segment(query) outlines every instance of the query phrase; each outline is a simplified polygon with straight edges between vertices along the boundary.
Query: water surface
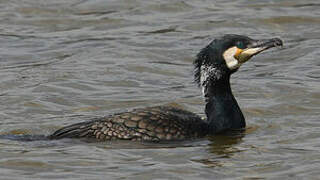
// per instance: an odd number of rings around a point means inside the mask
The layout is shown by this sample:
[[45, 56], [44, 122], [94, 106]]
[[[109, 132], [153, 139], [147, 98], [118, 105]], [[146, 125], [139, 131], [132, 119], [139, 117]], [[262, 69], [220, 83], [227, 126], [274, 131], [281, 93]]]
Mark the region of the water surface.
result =
[[55, 1], [37, 0], [9, 1], [0, 1], [0, 134], [25, 135], [46, 135], [63, 126], [101, 116], [140, 107], [176, 103], [204, 117], [204, 105], [201, 92], [192, 81], [192, 62], [197, 52], [215, 37], [228, 33], [244, 34], [254, 38], [267, 38], [278, 37], [284, 40], [285, 47], [263, 53], [244, 65], [232, 78], [232, 89], [247, 119], [248, 129], [243, 134], [219, 136], [193, 141], [158, 144], [122, 142], [89, 143], [76, 140], [42, 141], [16, 141], [9, 139], [0, 139], [0, 174], [3, 179], [184, 179], [318, 179], [320, 175], [320, 87], [319, 83], [320, 75], [320, 3], [315, 0], [304, 1], [290, 0], [272, 1], [262, 0], [219, 1], [197, 0], [183, 1], [101, 0], [89, 1], [83, 0]]

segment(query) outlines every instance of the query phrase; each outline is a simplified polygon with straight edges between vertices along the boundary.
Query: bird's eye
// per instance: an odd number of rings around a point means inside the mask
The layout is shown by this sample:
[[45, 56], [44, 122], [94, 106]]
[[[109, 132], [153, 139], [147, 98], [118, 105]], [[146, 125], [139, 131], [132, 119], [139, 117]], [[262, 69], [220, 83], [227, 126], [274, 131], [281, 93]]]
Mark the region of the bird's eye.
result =
[[236, 43], [236, 47], [241, 49], [245, 49], [246, 47], [246, 45], [241, 41], [240, 41]]

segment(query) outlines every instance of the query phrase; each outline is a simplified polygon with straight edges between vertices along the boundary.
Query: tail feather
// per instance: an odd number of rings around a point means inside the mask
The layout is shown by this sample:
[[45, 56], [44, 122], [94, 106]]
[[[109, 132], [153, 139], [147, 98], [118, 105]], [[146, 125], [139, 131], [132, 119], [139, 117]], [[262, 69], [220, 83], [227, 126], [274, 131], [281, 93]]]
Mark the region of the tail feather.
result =
[[90, 137], [92, 136], [93, 138], [93, 131], [91, 128], [94, 123], [94, 121], [90, 121], [92, 122], [83, 122], [64, 127], [56, 131], [52, 134], [47, 137], [51, 139], [72, 138]]

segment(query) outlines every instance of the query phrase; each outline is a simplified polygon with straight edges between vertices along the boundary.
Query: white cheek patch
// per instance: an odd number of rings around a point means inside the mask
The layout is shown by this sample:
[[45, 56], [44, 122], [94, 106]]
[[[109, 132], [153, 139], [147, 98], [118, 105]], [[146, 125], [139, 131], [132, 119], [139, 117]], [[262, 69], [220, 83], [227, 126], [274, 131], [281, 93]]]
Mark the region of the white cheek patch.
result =
[[241, 64], [239, 62], [234, 56], [236, 55], [237, 51], [237, 47], [232, 47], [228, 49], [223, 53], [223, 57], [226, 62], [227, 65], [230, 70], [233, 70], [239, 68]]

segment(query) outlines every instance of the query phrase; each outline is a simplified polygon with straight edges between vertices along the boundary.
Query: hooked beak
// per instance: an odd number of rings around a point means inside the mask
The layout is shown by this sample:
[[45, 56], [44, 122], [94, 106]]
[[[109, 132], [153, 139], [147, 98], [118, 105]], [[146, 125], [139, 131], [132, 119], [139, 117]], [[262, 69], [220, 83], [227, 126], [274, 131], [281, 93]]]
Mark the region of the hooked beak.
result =
[[254, 41], [245, 49], [237, 49], [237, 52], [235, 56], [234, 57], [241, 63], [243, 63], [247, 61], [253, 56], [260, 53], [261, 52], [273, 47], [283, 46], [283, 43], [281, 39], [277, 38], [273, 38], [273, 39], [260, 40]]

